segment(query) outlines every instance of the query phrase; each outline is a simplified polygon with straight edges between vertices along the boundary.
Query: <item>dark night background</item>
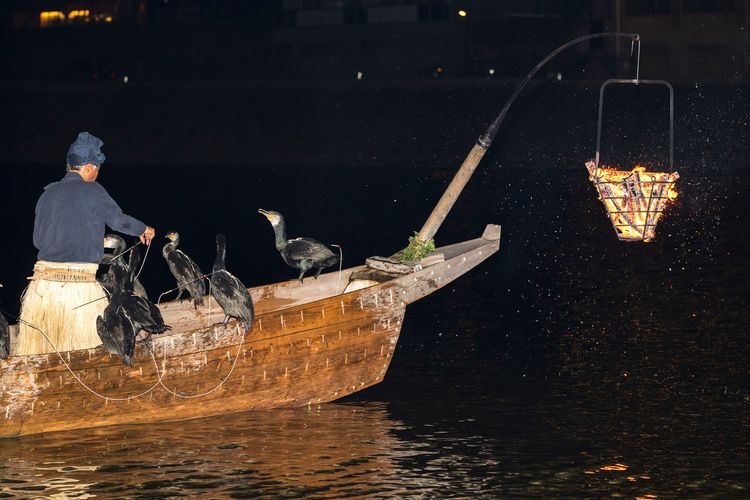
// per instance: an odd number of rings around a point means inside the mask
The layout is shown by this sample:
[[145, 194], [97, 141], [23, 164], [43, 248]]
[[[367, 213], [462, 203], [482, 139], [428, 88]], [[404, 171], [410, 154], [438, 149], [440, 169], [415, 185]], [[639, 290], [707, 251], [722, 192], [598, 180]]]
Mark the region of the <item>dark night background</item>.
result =
[[[747, 53], [750, 9], [745, 0], [482, 1], [298, 0], [276, 1], [185, 0], [15, 1], [0, 1], [1, 50], [0, 55], [0, 142], [5, 163], [62, 162], [66, 148], [78, 131], [85, 128], [103, 137], [109, 161], [131, 165], [172, 164], [294, 166], [423, 166], [458, 162], [522, 77], [552, 49], [580, 35], [603, 31], [637, 32], [642, 36], [641, 78], [664, 78], [683, 89], [734, 88], [747, 83], [750, 66]], [[559, 137], [573, 124], [594, 126], [597, 87], [608, 77], [634, 77], [636, 59], [630, 56], [630, 42], [599, 39], [568, 49], [544, 67], [522, 98], [527, 102], [546, 98], [569, 107], [531, 116], [517, 103], [512, 110], [521, 121], [516, 130], [529, 133], [543, 126], [545, 139], [561, 140], [539, 149], [554, 159], [571, 142]], [[522, 162], [532, 144], [525, 139], [498, 147], [501, 161]], [[742, 128], [742, 117], [736, 114], [725, 124]], [[747, 129], [726, 131], [741, 140]], [[533, 84], [546, 90], [532, 93]]]
[[[594, 155], [599, 86], [608, 77], [633, 77], [637, 68], [642, 78], [667, 79], [676, 87], [675, 156], [678, 171], [715, 175], [744, 169], [748, 143], [747, 79], [750, 72], [750, 8], [745, 0], [655, 0], [603, 1], [299, 0], [246, 2], [225, 0], [4, 1], [0, 2], [3, 50], [0, 54], [0, 139], [8, 212], [14, 214], [10, 232], [17, 239], [0, 263], [6, 274], [6, 298], [19, 295], [35, 254], [30, 242], [32, 207], [42, 186], [60, 177], [68, 145], [81, 129], [102, 137], [108, 161], [100, 180], [130, 213], [149, 221], [161, 231], [186, 225], [200, 214], [210, 220], [237, 217], [238, 210], [221, 210], [221, 190], [267, 182], [259, 172], [279, 169], [280, 183], [274, 197], [255, 196], [247, 189], [230, 197], [248, 203], [241, 211], [249, 233], [268, 230], [252, 211], [258, 207], [286, 209], [308, 234], [334, 229], [303, 214], [324, 212], [326, 196], [349, 196], [377, 182], [368, 169], [385, 169], [420, 180], [418, 191], [435, 190], [434, 197], [414, 196], [396, 184], [373, 196], [411, 203], [399, 212], [404, 221], [399, 242], [419, 228], [451, 175], [519, 82], [535, 64], [564, 41], [599, 31], [640, 33], [642, 41], [640, 65], [626, 40], [596, 39], [565, 50], [541, 70], [515, 102], [479, 172], [544, 167], [577, 171]], [[609, 93], [602, 148], [612, 162], [652, 162], [666, 166], [666, 94], [640, 87]], [[355, 263], [374, 251], [359, 234], [347, 241]], [[483, 192], [506, 197], [502, 184]], [[367, 224], [364, 211], [358, 224]]]
[[[36, 256], [31, 241], [34, 205], [43, 186], [63, 176], [66, 149], [81, 129], [102, 137], [107, 159], [99, 180], [127, 212], [164, 231], [178, 228], [185, 248], [206, 269], [212, 263], [216, 231], [228, 234], [228, 266], [250, 286], [294, 277], [273, 249], [271, 228], [256, 208], [276, 209], [287, 215], [291, 236], [310, 236], [343, 246], [346, 267], [398, 250], [418, 230], [469, 150], [529, 70], [563, 42], [597, 31], [641, 34], [640, 78], [669, 80], [675, 87], [675, 166], [681, 196], [660, 224], [654, 243], [618, 242], [583, 166], [595, 153], [599, 88], [606, 78], [633, 78], [637, 66], [628, 41], [594, 40], [566, 50], [541, 70], [514, 103], [493, 144], [436, 237], [439, 245], [477, 237], [487, 222], [503, 225], [501, 251], [475, 270], [408, 309], [394, 360], [383, 382], [317, 414], [298, 412], [226, 418], [226, 426], [185, 422], [175, 427], [88, 435], [61, 445], [44, 436], [16, 443], [0, 471], [0, 493], [20, 491], [13, 481], [32, 484], [52, 461], [72, 466], [66, 474], [111, 495], [163, 493], [302, 496], [306, 493], [399, 496], [603, 497], [747, 497], [749, 470], [747, 302], [750, 264], [746, 234], [750, 127], [750, 0], [472, 1], [434, 0], [99, 0], [0, 0], [0, 142], [5, 240], [0, 255], [0, 309], [14, 313]], [[636, 162], [667, 171], [667, 95], [658, 89], [631, 86], [608, 93], [602, 145], [603, 161], [629, 169]], [[288, 466], [302, 439], [334, 440], [342, 428], [359, 430], [356, 414], [369, 419], [360, 439], [376, 446], [372, 456], [328, 464], [333, 447]], [[174, 286], [160, 255], [151, 251], [141, 278], [153, 296]], [[266, 438], [283, 453], [258, 461], [254, 442]], [[286, 435], [289, 428], [318, 429], [318, 434]], [[274, 474], [256, 476], [268, 464], [279, 465]], [[147, 464], [162, 463], [159, 479]], [[612, 472], [611, 465], [625, 465], [628, 472]], [[304, 490], [318, 479], [328, 486]], [[95, 463], [94, 473], [74, 466]]]

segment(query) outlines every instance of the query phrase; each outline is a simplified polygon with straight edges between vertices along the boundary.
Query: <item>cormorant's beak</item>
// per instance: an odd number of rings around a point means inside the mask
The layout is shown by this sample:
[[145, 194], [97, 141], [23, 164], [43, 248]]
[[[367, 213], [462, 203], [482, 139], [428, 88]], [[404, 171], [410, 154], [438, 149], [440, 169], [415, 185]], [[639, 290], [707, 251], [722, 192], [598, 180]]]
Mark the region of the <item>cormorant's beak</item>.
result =
[[262, 209], [258, 209], [258, 213], [259, 213], [267, 217], [268, 217], [269, 213], [269, 211], [265, 210], [261, 208]]

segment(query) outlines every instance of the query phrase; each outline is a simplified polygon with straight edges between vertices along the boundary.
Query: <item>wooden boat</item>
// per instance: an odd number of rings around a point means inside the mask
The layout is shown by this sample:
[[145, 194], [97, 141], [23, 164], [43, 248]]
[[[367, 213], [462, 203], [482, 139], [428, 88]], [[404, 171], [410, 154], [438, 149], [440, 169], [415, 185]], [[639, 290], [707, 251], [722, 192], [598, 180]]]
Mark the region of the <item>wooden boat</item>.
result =
[[[0, 362], [2, 377], [0, 388], [0, 438], [39, 433], [124, 424], [186, 420], [248, 410], [291, 407], [330, 402], [383, 381], [398, 340], [407, 305], [443, 287], [491, 256], [499, 249], [500, 226], [488, 225], [481, 237], [438, 248], [424, 259], [407, 264], [393, 259], [372, 257], [365, 265], [322, 275], [304, 282], [288, 281], [249, 289], [256, 313], [251, 330], [242, 329], [235, 320], [223, 325], [224, 312], [212, 298], [197, 310], [190, 301], [166, 303], [159, 307], [170, 332], [153, 336], [148, 343], [139, 343], [134, 354], [132, 367], [124, 366], [119, 356], [111, 355], [102, 347], [50, 354], [12, 356]], [[415, 239], [419, 245], [430, 242], [483, 157], [507, 108], [503, 111], [473, 147]]]
[[170, 302], [160, 305], [166, 323], [172, 326], [172, 330], [137, 345], [132, 367], [125, 366], [118, 356], [109, 354], [103, 347], [67, 352], [11, 357], [1, 361], [2, 379], [0, 386], [0, 437], [121, 424], [183, 420], [257, 409], [301, 406], [332, 401], [383, 381], [394, 352], [407, 306], [448, 284], [495, 253], [499, 249], [500, 226], [488, 225], [481, 237], [439, 248], [422, 262], [408, 265], [381, 258], [368, 259], [368, 264], [325, 274], [316, 279], [288, 281], [250, 289], [257, 315], [250, 331], [241, 329], [235, 320], [222, 325], [223, 311], [212, 299], [196, 311], [191, 301]]

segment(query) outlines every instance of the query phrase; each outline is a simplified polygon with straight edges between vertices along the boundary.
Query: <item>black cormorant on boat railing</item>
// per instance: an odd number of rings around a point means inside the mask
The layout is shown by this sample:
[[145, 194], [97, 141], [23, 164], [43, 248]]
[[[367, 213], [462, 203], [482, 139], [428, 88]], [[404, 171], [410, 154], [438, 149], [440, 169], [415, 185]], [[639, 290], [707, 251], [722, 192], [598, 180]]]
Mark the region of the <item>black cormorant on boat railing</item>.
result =
[[247, 288], [238, 278], [226, 270], [226, 237], [219, 233], [216, 237], [216, 255], [210, 279], [210, 293], [222, 308], [225, 315], [223, 322], [225, 325], [231, 317], [241, 321], [246, 329], [251, 329], [254, 313], [254, 308], [252, 300]]
[[186, 254], [177, 248], [180, 242], [180, 236], [178, 232], [174, 231], [170, 231], [164, 236], [171, 241], [163, 247], [162, 253], [168, 265], [170, 271], [177, 281], [178, 289], [178, 295], [176, 300], [180, 299], [186, 290], [193, 299], [195, 307], [203, 305], [203, 297], [206, 293], [205, 276], [195, 262]]
[[97, 332], [104, 346], [110, 353], [119, 355], [125, 364], [130, 366], [135, 346], [136, 337], [141, 330], [151, 333], [162, 333], [170, 328], [164, 322], [161, 312], [152, 302], [134, 293], [133, 279], [140, 262], [140, 253], [137, 247], [131, 249], [131, 255], [129, 263], [129, 271], [118, 265], [112, 266], [111, 273], [113, 290], [109, 302], [102, 315], [97, 317], [96, 324]]
[[259, 209], [258, 212], [265, 216], [272, 225], [275, 236], [275, 247], [280, 253], [285, 263], [291, 267], [301, 271], [298, 278], [301, 283], [304, 275], [308, 270], [316, 269], [315, 279], [319, 276], [322, 270], [339, 263], [340, 257], [322, 243], [310, 238], [302, 237], [291, 239], [287, 239], [286, 229], [284, 217], [278, 212]]
[[[111, 249], [111, 254], [106, 254], [101, 263], [97, 276], [98, 281], [110, 295], [113, 293], [113, 286], [114, 278], [111, 271], [113, 266], [120, 266], [129, 272], [130, 271], [123, 255], [136, 247], [126, 248], [126, 241], [120, 236], [116, 234], [107, 234], [104, 238], [104, 249]], [[147, 293], [144, 287], [137, 277], [134, 277], [133, 286], [135, 293], [145, 299], [149, 299]]]

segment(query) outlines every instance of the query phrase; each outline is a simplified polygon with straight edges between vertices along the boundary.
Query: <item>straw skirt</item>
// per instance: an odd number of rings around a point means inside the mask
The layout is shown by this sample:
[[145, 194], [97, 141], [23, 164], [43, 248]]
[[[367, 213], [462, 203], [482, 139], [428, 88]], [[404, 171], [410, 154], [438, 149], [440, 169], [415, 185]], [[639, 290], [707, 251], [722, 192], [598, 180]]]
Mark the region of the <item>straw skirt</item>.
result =
[[15, 355], [37, 354], [57, 351], [61, 352], [94, 347], [102, 343], [96, 331], [96, 317], [101, 315], [108, 304], [105, 292], [96, 280], [97, 264], [87, 263], [65, 263], [38, 261], [34, 267], [34, 274], [22, 297], [18, 340]]

